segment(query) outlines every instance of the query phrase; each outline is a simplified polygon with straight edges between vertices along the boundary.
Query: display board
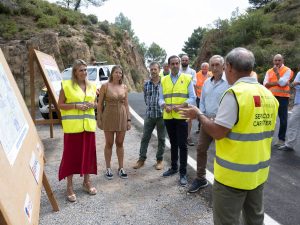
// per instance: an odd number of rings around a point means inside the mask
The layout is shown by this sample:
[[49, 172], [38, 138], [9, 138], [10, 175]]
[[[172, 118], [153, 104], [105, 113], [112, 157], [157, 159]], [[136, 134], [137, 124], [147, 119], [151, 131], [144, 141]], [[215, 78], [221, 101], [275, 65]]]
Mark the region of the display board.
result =
[[35, 55], [37, 59], [37, 61], [42, 73], [41, 73], [45, 81], [45, 85], [47, 86], [48, 91], [52, 96], [53, 100], [54, 99], [53, 103], [56, 108], [57, 108], [57, 104], [61, 87], [62, 76], [61, 75], [60, 71], [56, 62], [54, 58], [51, 56], [37, 50], [34, 50]]
[[[60, 117], [60, 112], [58, 109], [58, 101], [61, 85], [62, 77], [55, 59], [51, 56], [35, 49], [31, 49], [29, 55], [30, 78], [31, 106], [31, 115], [33, 119], [36, 124], [50, 124], [50, 137], [53, 138], [53, 124], [61, 123]], [[49, 120], [36, 120], [35, 113], [35, 89], [34, 85], [35, 75], [38, 72], [42, 75], [48, 93], [49, 99]], [[58, 119], [53, 119], [52, 114], [53, 109], [55, 110], [58, 116]], [[35, 61], [38, 64], [39, 71], [34, 71], [34, 65]], [[50, 107], [53, 103], [54, 109]]]
[[43, 182], [44, 158], [44, 147], [38, 135], [34, 124], [20, 92], [3, 54], [0, 48], [0, 211], [0, 224], [24, 225], [31, 224], [38, 224], [40, 205], [41, 189]]

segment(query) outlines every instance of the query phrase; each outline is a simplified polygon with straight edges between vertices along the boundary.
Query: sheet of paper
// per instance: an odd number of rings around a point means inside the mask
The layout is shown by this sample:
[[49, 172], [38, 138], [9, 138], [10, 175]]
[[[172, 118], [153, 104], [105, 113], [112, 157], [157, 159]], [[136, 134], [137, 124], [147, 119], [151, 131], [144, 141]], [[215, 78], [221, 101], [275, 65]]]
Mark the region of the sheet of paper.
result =
[[29, 126], [24, 116], [16, 96], [9, 82], [7, 75], [4, 70], [2, 65], [0, 62], [0, 124], [0, 143], [2, 146], [10, 164], [13, 165], [17, 157], [23, 142], [29, 130]]
[[40, 171], [40, 164], [36, 157], [35, 153], [33, 151], [31, 156], [30, 163], [30, 168], [37, 184], [39, 183]]
[[25, 214], [28, 219], [29, 223], [31, 223], [32, 215], [33, 208], [33, 204], [31, 199], [28, 193], [27, 192], [24, 204], [24, 208]]

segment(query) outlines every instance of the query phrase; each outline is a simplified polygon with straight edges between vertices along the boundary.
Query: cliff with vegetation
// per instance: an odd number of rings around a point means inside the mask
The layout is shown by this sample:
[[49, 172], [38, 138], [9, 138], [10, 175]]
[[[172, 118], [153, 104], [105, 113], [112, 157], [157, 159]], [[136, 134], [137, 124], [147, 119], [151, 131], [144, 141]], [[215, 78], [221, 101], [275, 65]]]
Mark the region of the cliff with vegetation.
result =
[[[54, 57], [61, 71], [69, 65], [73, 63], [74, 59], [81, 58], [89, 63], [91, 57], [95, 57], [97, 61], [107, 61], [108, 64], [119, 64], [123, 66], [125, 73], [125, 82], [131, 90], [141, 91], [144, 80], [148, 75], [144, 62], [143, 54], [141, 54], [137, 45], [130, 37], [126, 31], [119, 29], [115, 26], [106, 22], [98, 22], [97, 17], [93, 15], [87, 16], [79, 12], [72, 11], [41, 0], [4, 0], [0, 2], [0, 46], [22, 93], [27, 103], [29, 99], [29, 64], [28, 59], [29, 49], [32, 47], [50, 55]], [[37, 95], [43, 84], [42, 76], [37, 76], [35, 87]]]
[[200, 68], [201, 63], [208, 60], [214, 54], [226, 55], [233, 47], [245, 47], [254, 52], [256, 60], [256, 65], [255, 69], [259, 76], [261, 82], [268, 68], [272, 67], [272, 59], [275, 54], [279, 53], [283, 55], [285, 59], [285, 64], [290, 67], [296, 72], [299, 70], [300, 58], [300, 0], [276, 0], [258, 9], [248, 9], [247, 13], [243, 15], [236, 14], [229, 20], [219, 20], [215, 22], [215, 28], [205, 30], [204, 36], [200, 43], [200, 49], [194, 65], [196, 68]]

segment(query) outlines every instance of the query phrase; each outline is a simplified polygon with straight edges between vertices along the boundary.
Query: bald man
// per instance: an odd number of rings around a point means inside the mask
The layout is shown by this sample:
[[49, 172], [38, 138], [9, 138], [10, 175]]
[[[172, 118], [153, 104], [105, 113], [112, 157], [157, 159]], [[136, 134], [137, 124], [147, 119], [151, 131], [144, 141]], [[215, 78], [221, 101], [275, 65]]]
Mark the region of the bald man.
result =
[[293, 76], [291, 69], [284, 65], [284, 57], [280, 54], [276, 54], [273, 59], [273, 68], [269, 69], [266, 73], [263, 84], [268, 88], [277, 99], [279, 103], [278, 115], [280, 120], [280, 124], [277, 143], [276, 141], [275, 146], [279, 147], [284, 145], [286, 136], [287, 125], [288, 117], [288, 108], [290, 93], [290, 88], [289, 86], [290, 80]]

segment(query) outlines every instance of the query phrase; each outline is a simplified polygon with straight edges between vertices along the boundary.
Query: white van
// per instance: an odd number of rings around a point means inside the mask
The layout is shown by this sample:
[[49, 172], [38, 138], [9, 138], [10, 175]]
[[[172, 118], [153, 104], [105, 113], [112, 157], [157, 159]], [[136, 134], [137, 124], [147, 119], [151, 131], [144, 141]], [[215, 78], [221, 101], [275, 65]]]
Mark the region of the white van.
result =
[[[100, 88], [102, 84], [106, 83], [107, 82], [111, 72], [111, 70], [114, 65], [108, 65], [92, 66], [88, 65], [87, 68], [88, 80], [96, 83], [97, 88]], [[67, 68], [62, 72], [62, 76], [63, 80], [67, 80], [71, 79], [72, 73], [72, 68]]]

